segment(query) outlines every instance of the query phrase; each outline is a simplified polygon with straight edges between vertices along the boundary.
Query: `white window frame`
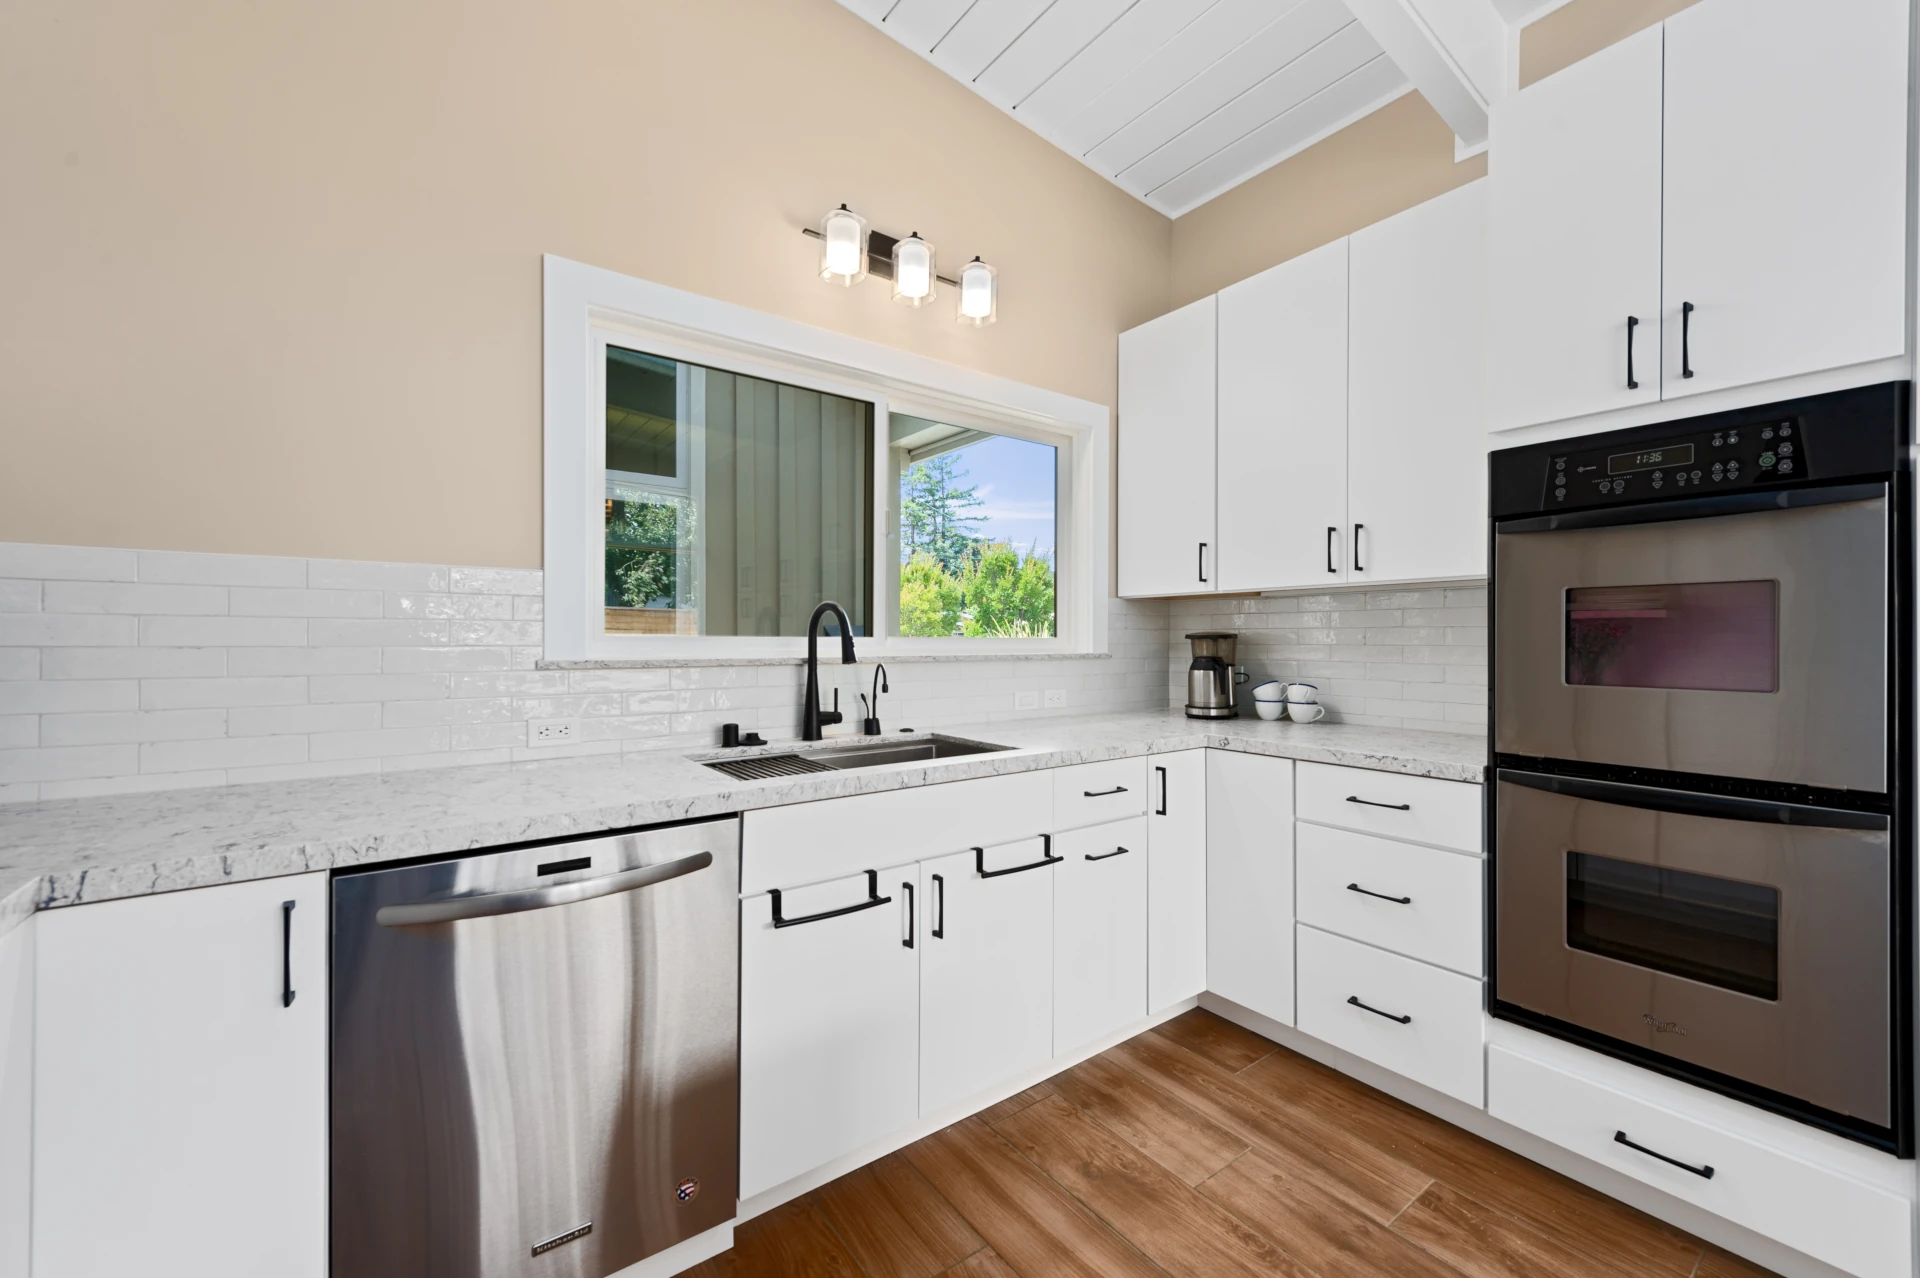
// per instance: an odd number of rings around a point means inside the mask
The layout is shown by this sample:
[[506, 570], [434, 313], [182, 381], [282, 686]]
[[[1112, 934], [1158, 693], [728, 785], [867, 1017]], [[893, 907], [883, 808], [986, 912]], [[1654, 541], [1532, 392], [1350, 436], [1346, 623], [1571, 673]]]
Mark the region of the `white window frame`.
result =
[[[950, 655], [1103, 654], [1107, 651], [1109, 554], [1109, 410], [1104, 406], [548, 254], [544, 259], [544, 653], [546, 660], [660, 663], [695, 660], [803, 657], [806, 641], [800, 636], [669, 636], [604, 633], [604, 348], [608, 341], [651, 354], [829, 393], [873, 404], [872, 627], [876, 633], [858, 640], [863, 656]], [[1036, 639], [894, 637], [898, 607], [893, 524], [899, 494], [888, 490], [889, 409], [1050, 444], [1060, 448], [1056, 516], [1056, 636]]]

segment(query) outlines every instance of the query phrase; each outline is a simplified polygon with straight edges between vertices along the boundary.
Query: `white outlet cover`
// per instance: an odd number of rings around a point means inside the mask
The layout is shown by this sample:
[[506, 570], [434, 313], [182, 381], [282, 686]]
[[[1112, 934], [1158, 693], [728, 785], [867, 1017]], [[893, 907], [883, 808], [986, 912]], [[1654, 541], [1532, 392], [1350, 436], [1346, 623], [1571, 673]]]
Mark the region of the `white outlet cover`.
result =
[[1040, 700], [1040, 694], [1035, 691], [1017, 691], [1015, 695], [1015, 710], [1030, 710], [1039, 708]]
[[1063, 707], [1067, 705], [1067, 691], [1063, 689], [1045, 690], [1044, 703], [1048, 708]]
[[580, 739], [578, 719], [562, 719], [528, 720], [528, 746], [533, 747], [575, 743]]

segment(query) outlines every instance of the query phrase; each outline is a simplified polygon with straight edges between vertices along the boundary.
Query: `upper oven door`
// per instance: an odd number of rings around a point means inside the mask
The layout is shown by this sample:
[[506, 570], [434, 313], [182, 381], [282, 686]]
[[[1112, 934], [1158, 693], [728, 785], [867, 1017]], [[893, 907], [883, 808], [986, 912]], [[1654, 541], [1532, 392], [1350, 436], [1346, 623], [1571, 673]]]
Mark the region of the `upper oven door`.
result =
[[[1496, 752], [1509, 754], [1877, 792], [1887, 790], [1888, 638], [1888, 499], [1883, 483], [1610, 509], [1499, 525], [1495, 540], [1494, 727]], [[1726, 510], [1741, 512], [1655, 519], [1656, 514]]]

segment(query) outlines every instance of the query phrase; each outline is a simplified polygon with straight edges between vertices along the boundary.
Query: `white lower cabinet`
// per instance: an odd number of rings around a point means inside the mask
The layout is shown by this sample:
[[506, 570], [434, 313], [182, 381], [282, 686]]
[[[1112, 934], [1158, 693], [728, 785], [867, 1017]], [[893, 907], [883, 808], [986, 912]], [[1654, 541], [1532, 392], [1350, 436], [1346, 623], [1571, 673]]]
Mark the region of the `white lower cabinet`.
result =
[[1060, 834], [1054, 842], [1063, 862], [1054, 870], [1053, 969], [1053, 1054], [1059, 1056], [1143, 1019], [1147, 1009], [1147, 821], [1140, 817]]
[[1051, 1059], [1053, 1031], [1053, 924], [1056, 874], [1063, 863], [1044, 837], [958, 853], [921, 863], [920, 952], [919, 1114], [928, 1115]]
[[1293, 919], [1295, 915], [1294, 763], [1289, 760], [1211, 750], [1207, 758], [1207, 860], [1206, 983], [1209, 991], [1280, 1023], [1293, 1025], [1295, 1000]]
[[27, 1278], [30, 1268], [32, 1150], [33, 969], [35, 920], [31, 917], [0, 936], [0, 1278]]
[[137, 1274], [160, 1278], [316, 1278], [327, 1273], [328, 1017], [328, 875], [317, 873], [52, 910], [35, 919], [32, 1273], [38, 1278]]
[[1913, 1201], [1763, 1142], [1495, 1044], [1488, 1047], [1487, 1108], [1494, 1117], [1863, 1278], [1911, 1278], [1913, 1271]]
[[1192, 750], [1148, 757], [1148, 1008], [1155, 1011], [1203, 992], [1207, 979], [1207, 750]]
[[913, 1123], [919, 1113], [919, 964], [910, 910], [920, 868], [909, 865], [744, 899], [741, 906], [740, 1081], [741, 1103], [741, 1197], [749, 1198]]
[[1484, 868], [1481, 856], [1406, 843], [1302, 822], [1297, 829], [1298, 917], [1302, 922], [1476, 978], [1483, 974], [1483, 924]]
[[1482, 995], [1481, 982], [1301, 924], [1297, 930], [1298, 992], [1297, 1026], [1302, 1031], [1478, 1108], [1484, 1105]]

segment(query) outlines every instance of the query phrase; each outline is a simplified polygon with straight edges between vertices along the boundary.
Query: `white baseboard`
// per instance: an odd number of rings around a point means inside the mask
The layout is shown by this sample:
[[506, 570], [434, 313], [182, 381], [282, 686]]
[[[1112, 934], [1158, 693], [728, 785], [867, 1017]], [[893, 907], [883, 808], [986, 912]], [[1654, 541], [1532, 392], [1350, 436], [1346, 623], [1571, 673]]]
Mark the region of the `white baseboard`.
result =
[[1841, 1270], [1595, 1162], [1496, 1119], [1485, 1112], [1211, 993], [1202, 993], [1197, 1001], [1201, 1007], [1327, 1066], [1624, 1203], [1789, 1278], [1850, 1278]]
[[1142, 1020], [988, 1090], [930, 1115], [865, 1147], [740, 1202], [736, 1225], [751, 1219], [989, 1107], [1196, 1006], [1198, 999], [1190, 997], [1152, 1014]]

